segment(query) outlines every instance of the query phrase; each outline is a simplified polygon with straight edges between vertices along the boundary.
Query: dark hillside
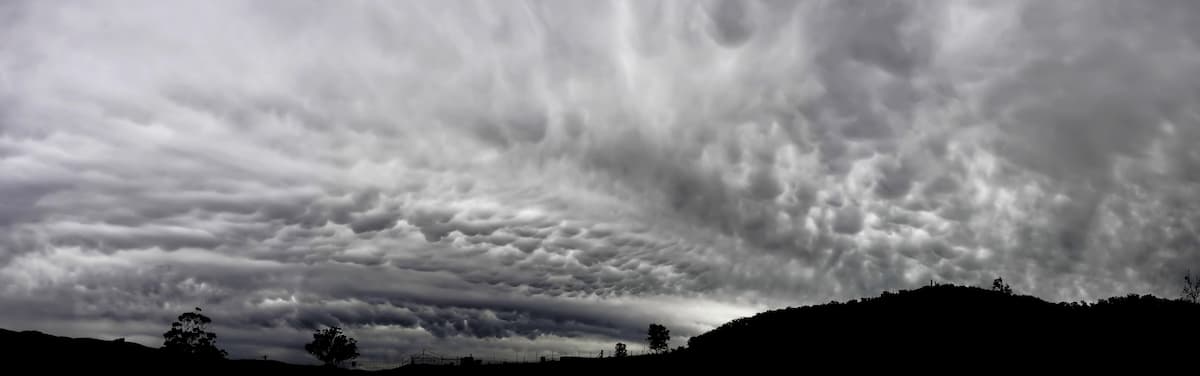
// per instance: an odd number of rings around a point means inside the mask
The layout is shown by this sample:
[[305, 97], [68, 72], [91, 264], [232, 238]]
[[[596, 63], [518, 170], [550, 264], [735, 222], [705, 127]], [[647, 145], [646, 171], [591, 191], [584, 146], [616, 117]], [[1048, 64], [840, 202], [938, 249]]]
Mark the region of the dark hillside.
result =
[[1044, 362], [1063, 363], [1074, 357], [1092, 358], [1113, 355], [1123, 357], [1158, 357], [1195, 351], [1194, 343], [1200, 333], [1200, 305], [1150, 296], [1133, 295], [1102, 300], [1094, 304], [1076, 303], [1050, 303], [1037, 298], [971, 287], [940, 285], [895, 293], [886, 292], [879, 297], [770, 311], [733, 321], [689, 341], [689, 352], [701, 359], [742, 358], [791, 359], [853, 359], [908, 360], [934, 357], [965, 362], [983, 362], [1001, 358], [1009, 362]]
[[[542, 374], [707, 373], [737, 369], [802, 369], [810, 371], [857, 370], [952, 370], [970, 367], [1011, 370], [1101, 368], [1139, 366], [1172, 367], [1179, 365], [1190, 367], [1197, 357], [1197, 340], [1200, 336], [1200, 304], [1135, 295], [1105, 299], [1093, 304], [1047, 302], [1037, 298], [971, 287], [939, 285], [851, 301], [769, 311], [736, 320], [691, 339], [686, 349], [658, 355], [598, 359], [574, 358], [538, 363], [461, 366], [411, 366], [377, 372], [381, 374]], [[73, 371], [132, 374], [282, 374], [291, 375], [367, 373], [356, 371], [255, 360], [196, 361], [133, 343], [59, 337], [36, 332], [15, 332], [0, 329], [0, 352], [8, 364], [48, 371]]]
[[359, 373], [355, 371], [332, 369], [315, 366], [296, 365], [276, 361], [260, 360], [231, 360], [197, 361], [131, 342], [55, 336], [35, 331], [25, 331], [19, 332], [0, 329], [0, 355], [8, 366], [29, 372], [5, 374], [59, 374], [63, 372], [72, 372], [102, 375], [115, 374], [188, 374], [221, 376], [223, 372], [262, 374], [312, 375]]

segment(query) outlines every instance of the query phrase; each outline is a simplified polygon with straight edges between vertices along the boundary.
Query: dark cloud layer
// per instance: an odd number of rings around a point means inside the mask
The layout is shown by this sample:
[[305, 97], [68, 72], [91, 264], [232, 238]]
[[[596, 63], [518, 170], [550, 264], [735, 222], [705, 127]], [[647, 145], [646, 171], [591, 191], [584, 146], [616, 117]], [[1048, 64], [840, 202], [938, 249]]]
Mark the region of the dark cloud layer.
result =
[[1054, 300], [1092, 299], [1131, 292], [1173, 296], [1182, 270], [1200, 268], [1200, 83], [1200, 9], [1190, 1], [980, 1], [419, 2], [399, 3], [196, 2], [126, 5], [13, 1], [0, 7], [0, 233], [0, 326], [87, 336], [127, 337], [153, 346], [172, 316], [200, 304], [220, 323], [221, 339], [235, 356], [269, 355], [303, 362], [299, 346], [311, 328], [340, 323], [361, 339], [370, 361], [388, 361], [424, 347], [502, 357], [523, 352], [594, 352], [616, 341], [638, 343], [648, 322], [662, 322], [683, 338], [755, 310], [861, 296], [936, 280], [975, 285], [1002, 275], [1018, 290]]

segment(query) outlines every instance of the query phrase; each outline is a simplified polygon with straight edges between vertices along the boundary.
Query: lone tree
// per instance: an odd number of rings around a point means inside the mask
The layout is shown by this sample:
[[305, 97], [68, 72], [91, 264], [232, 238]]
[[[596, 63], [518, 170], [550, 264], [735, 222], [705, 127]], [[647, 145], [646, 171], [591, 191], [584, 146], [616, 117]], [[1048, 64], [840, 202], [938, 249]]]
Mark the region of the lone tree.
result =
[[614, 357], [619, 357], [617, 358], [626, 357], [628, 354], [627, 349], [625, 344], [620, 342], [615, 345]]
[[1003, 293], [1007, 295], [1012, 295], [1013, 291], [1009, 285], [1002, 280], [1002, 278], [997, 278], [993, 281], [992, 290], [997, 291]]
[[1191, 303], [1196, 303], [1200, 302], [1200, 276], [1193, 276], [1189, 270], [1184, 277], [1184, 285], [1182, 289], [1182, 296], [1183, 300], [1193, 302]]
[[656, 324], [650, 324], [648, 330], [648, 335], [647, 340], [649, 343], [650, 350], [659, 353], [665, 352], [668, 348], [669, 336], [669, 330], [662, 325]]
[[313, 341], [305, 345], [305, 350], [321, 361], [327, 366], [339, 366], [345, 361], [357, 358], [359, 354], [357, 351], [357, 343], [355, 339], [350, 338], [343, 334], [340, 327], [335, 326], [315, 331], [313, 335]]
[[201, 308], [196, 307], [193, 312], [187, 312], [178, 316], [177, 321], [172, 324], [171, 329], [163, 334], [165, 341], [162, 347], [165, 351], [201, 359], [222, 359], [228, 354], [215, 346], [216, 334], [206, 330], [207, 325], [211, 323], [211, 319], [201, 313]]

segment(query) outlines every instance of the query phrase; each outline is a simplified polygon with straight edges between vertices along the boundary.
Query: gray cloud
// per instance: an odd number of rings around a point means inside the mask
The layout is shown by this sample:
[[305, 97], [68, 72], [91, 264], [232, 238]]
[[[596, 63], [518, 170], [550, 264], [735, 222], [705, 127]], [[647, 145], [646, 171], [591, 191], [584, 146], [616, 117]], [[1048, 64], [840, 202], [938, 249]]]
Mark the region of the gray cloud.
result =
[[1199, 11], [1190, 1], [1011, 2], [741, 1], [337, 4], [207, 2], [139, 5], [118, 11], [99, 4], [56, 4], [16, 1], [0, 5], [0, 302], [0, 327], [41, 329], [71, 335], [126, 337], [152, 345], [177, 313], [201, 304], [216, 317], [223, 340], [235, 355], [305, 360], [298, 349], [312, 327], [339, 323], [361, 338], [368, 358], [387, 362], [419, 348], [457, 349], [504, 356], [525, 351], [596, 351], [618, 341], [637, 343], [648, 322], [662, 322], [684, 338], [755, 310], [866, 295], [935, 280], [974, 284], [1002, 275], [1018, 290], [1054, 300], [1089, 299], [1134, 292], [1173, 296], [1181, 271], [1200, 264], [1200, 152]]

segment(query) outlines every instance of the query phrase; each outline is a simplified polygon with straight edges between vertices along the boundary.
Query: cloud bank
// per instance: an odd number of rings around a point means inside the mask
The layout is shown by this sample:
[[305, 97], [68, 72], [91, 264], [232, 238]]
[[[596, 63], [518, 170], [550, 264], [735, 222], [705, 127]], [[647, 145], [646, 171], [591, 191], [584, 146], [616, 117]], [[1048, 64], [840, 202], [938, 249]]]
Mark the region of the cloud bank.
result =
[[361, 339], [365, 360], [387, 362], [427, 347], [506, 359], [530, 353], [595, 353], [617, 341], [640, 344], [647, 323], [662, 322], [681, 338], [762, 309], [850, 298], [937, 281], [978, 284], [1001, 275], [1017, 290], [1054, 300], [1092, 299], [1131, 292], [1174, 296], [1183, 270], [1200, 266], [1200, 7], [1191, 1], [1075, 2], [900, 1], [502, 2], [146, 2], [137, 4], [10, 2], [0, 5], [0, 242], [0, 325], [84, 336], [126, 337], [153, 346], [174, 316], [200, 305], [218, 322], [219, 342], [237, 358], [264, 355], [303, 362], [300, 346], [318, 325], [341, 325]]

